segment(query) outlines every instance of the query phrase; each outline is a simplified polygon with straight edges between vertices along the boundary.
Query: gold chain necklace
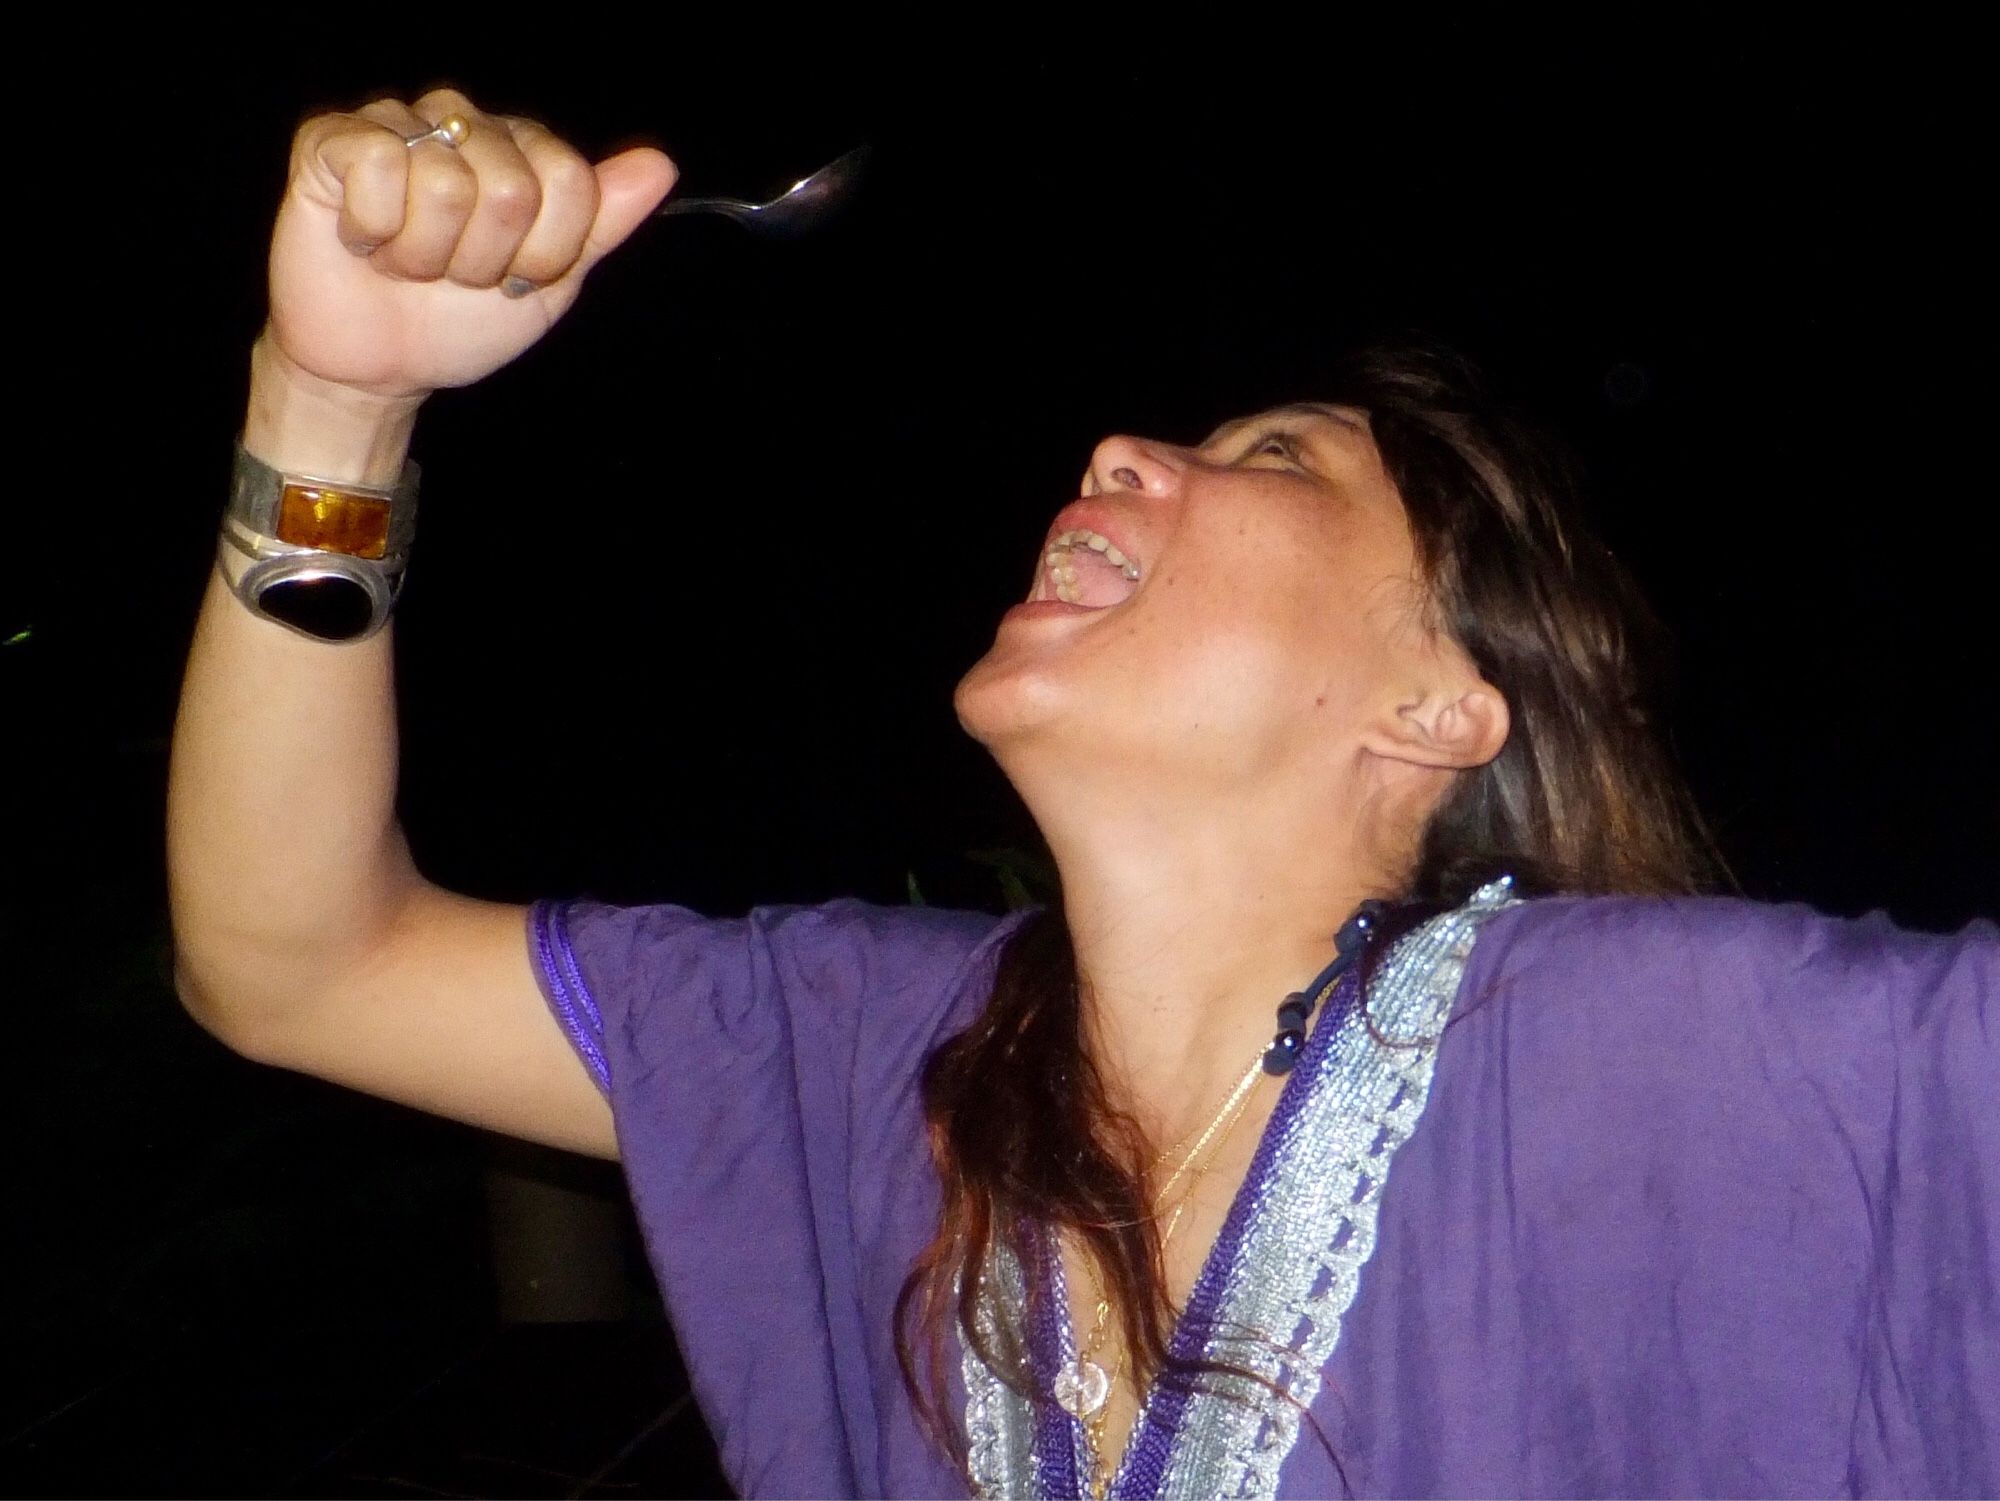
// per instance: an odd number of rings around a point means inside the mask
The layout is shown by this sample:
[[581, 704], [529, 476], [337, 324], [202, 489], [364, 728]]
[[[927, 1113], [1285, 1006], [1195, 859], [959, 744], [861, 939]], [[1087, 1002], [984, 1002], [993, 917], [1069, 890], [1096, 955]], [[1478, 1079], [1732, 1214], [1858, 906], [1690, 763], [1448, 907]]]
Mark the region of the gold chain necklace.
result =
[[[1091, 1261], [1091, 1274], [1098, 1290], [1092, 1328], [1074, 1360], [1056, 1377], [1056, 1401], [1079, 1419], [1090, 1445], [1092, 1469], [1090, 1488], [1094, 1501], [1104, 1501], [1112, 1475], [1102, 1436], [1109, 1416], [1110, 1398], [1124, 1376], [1130, 1353], [1122, 1350], [1116, 1370], [1108, 1374], [1095, 1357], [1106, 1336], [1110, 1310], [1108, 1295]], [[1192, 1164], [1202, 1160], [1178, 1200], [1160, 1240], [1163, 1256], [1196, 1190], [1245, 1113], [1251, 1091], [1264, 1068], [1261, 1050], [1153, 1199], [1155, 1218]], [[1154, 1159], [1156, 1166], [1177, 1150], [1178, 1143]]]

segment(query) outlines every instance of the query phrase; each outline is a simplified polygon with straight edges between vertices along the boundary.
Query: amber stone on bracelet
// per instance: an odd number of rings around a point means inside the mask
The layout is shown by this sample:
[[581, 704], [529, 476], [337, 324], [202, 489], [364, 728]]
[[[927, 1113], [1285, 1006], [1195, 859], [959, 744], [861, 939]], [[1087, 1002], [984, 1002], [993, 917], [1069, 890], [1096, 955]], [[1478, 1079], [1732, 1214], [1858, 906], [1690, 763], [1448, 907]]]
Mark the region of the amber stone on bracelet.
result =
[[391, 509], [387, 499], [297, 483], [286, 485], [281, 493], [277, 519], [277, 536], [282, 542], [364, 558], [379, 559], [386, 555]]

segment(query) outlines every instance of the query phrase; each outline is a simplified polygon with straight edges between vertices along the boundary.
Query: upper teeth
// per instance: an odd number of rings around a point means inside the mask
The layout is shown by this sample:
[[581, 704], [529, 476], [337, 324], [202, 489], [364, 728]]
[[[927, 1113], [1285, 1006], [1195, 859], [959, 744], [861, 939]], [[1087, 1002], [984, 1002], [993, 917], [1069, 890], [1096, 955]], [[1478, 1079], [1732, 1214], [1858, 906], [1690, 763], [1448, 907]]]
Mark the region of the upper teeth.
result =
[[1086, 547], [1103, 555], [1106, 560], [1120, 569], [1128, 580], [1137, 581], [1140, 576], [1138, 566], [1104, 536], [1085, 529], [1075, 529], [1060, 534], [1051, 541], [1045, 561], [1055, 582], [1057, 595], [1064, 603], [1081, 603], [1076, 574], [1071, 556], [1077, 547]]

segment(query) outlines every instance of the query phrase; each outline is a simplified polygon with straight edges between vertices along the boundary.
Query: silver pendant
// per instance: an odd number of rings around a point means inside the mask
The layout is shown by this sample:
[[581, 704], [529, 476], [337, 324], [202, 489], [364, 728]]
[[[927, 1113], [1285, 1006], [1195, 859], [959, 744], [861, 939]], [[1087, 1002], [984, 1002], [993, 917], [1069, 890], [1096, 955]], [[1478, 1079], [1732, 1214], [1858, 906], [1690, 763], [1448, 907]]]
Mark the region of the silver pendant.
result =
[[1080, 1420], [1093, 1416], [1104, 1406], [1109, 1394], [1109, 1378], [1105, 1370], [1093, 1361], [1079, 1357], [1063, 1367], [1056, 1375], [1053, 1388], [1055, 1400], [1064, 1410]]

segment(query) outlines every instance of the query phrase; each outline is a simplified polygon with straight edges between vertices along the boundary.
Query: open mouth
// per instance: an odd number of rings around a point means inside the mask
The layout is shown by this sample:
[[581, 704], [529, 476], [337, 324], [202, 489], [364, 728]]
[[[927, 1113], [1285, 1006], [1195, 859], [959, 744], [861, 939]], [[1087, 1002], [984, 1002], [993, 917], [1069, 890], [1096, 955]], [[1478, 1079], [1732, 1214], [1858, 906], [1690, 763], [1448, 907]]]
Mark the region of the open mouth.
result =
[[1136, 591], [1141, 575], [1138, 563], [1100, 533], [1081, 528], [1062, 532], [1050, 540], [1044, 558], [1044, 582], [1055, 598], [1069, 604], [1102, 610], [1122, 603]]

